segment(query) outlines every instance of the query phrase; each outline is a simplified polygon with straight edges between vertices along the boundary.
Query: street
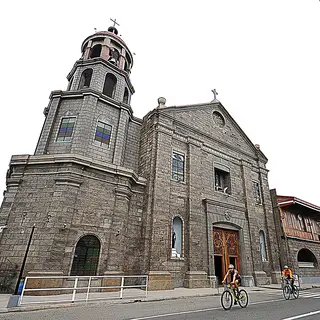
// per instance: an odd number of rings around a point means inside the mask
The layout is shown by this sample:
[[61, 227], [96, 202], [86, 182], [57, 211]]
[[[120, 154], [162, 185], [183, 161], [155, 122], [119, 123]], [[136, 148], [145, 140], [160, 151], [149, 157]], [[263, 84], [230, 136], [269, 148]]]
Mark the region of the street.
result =
[[272, 289], [261, 292], [258, 288], [255, 292], [251, 291], [249, 294], [249, 303], [247, 309], [242, 309], [238, 306], [233, 306], [230, 311], [224, 311], [220, 304], [220, 296], [193, 297], [180, 299], [149, 302], [123, 303], [103, 303], [103, 302], [78, 305], [74, 307], [50, 309], [46, 310], [26, 312], [17, 312], [0, 314], [0, 319], [24, 320], [28, 319], [37, 320], [80, 320], [85, 319], [96, 320], [100, 319], [109, 320], [146, 320], [151, 319], [174, 320], [216, 320], [229, 319], [246, 320], [250, 319], [269, 320], [291, 320], [300, 319], [313, 320], [320, 319], [320, 289], [312, 289], [299, 292], [300, 296], [297, 300], [291, 299], [287, 301], [282, 297], [282, 291]]

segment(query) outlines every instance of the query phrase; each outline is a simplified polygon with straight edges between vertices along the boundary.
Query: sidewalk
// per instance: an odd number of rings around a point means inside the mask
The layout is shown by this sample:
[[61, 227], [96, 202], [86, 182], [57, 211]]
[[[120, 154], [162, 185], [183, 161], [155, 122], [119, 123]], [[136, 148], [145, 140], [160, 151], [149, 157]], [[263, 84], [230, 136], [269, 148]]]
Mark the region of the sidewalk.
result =
[[[201, 288], [195, 289], [181, 288], [177, 288], [170, 290], [149, 291], [146, 298], [143, 291], [134, 289], [132, 290], [126, 290], [124, 294], [123, 299], [119, 299], [119, 293], [93, 293], [90, 295], [91, 299], [87, 303], [113, 303], [111, 304], [131, 303], [140, 301], [145, 302], [188, 298], [189, 297], [199, 297], [219, 295], [223, 292], [223, 288]], [[78, 302], [72, 303], [70, 302], [54, 303], [63, 300], [70, 300], [70, 295], [58, 295], [49, 297], [50, 301], [47, 300], [49, 296], [23, 296], [23, 302], [27, 304], [19, 307], [7, 309], [7, 304], [11, 295], [7, 294], [0, 294], [0, 313], [6, 312], [38, 310], [52, 308], [58, 308], [83, 305], [84, 302]], [[281, 284], [273, 284], [260, 287], [244, 287], [248, 294], [259, 291], [260, 292], [272, 290], [281, 290]], [[301, 290], [311, 289], [312, 285], [302, 285]], [[42, 304], [31, 304], [36, 301], [34, 299], [41, 300]], [[77, 294], [77, 299], [82, 298], [81, 293]]]

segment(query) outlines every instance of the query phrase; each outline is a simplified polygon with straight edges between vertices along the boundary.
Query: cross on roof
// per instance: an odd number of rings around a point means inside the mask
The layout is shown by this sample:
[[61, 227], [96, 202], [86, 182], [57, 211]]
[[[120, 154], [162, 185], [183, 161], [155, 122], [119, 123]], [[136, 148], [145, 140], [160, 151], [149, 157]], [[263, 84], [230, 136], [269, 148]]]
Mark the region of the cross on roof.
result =
[[110, 19], [113, 23], [113, 27], [115, 27], [115, 25], [121, 26], [119, 24], [119, 23], [116, 22], [116, 19], [114, 19], [114, 20], [110, 18]]
[[216, 97], [218, 94], [216, 90], [217, 89], [212, 89], [214, 90], [211, 90], [214, 95], [214, 100], [216, 100]]

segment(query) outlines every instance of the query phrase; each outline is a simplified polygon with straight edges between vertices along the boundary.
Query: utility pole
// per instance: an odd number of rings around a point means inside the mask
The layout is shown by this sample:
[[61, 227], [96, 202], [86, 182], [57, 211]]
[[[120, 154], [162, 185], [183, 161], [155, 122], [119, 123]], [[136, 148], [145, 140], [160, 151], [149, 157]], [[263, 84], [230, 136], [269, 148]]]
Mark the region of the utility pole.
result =
[[32, 239], [34, 233], [35, 225], [33, 225], [29, 238], [28, 244], [26, 250], [23, 261], [20, 271], [18, 279], [16, 285], [14, 293], [14, 295], [17, 295], [18, 293], [19, 285], [22, 277], [26, 262], [28, 253], [29, 251], [30, 246]]

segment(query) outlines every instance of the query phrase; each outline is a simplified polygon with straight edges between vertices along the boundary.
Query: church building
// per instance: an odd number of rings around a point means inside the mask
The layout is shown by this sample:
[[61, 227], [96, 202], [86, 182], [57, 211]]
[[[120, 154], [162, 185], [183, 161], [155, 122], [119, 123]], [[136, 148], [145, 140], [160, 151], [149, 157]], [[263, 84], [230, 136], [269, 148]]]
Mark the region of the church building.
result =
[[52, 91], [48, 105], [44, 110], [45, 121], [33, 155], [12, 155], [6, 179], [6, 189], [0, 211], [0, 224], [3, 228], [0, 234], [0, 277], [11, 273], [13, 286], [23, 261], [32, 227], [35, 226], [23, 276], [31, 272], [46, 275], [82, 275], [149, 274], [149, 289], [168, 289], [182, 286], [190, 288], [209, 286], [209, 277], [215, 276], [220, 282], [230, 262], [241, 272], [244, 285], [250, 286], [275, 282], [280, 278], [279, 251], [268, 181], [267, 159], [258, 145], [254, 145], [221, 103], [216, 98], [212, 102], [178, 106], [167, 106], [165, 98], [158, 98], [158, 106], [141, 119], [135, 117], [130, 103], [134, 90], [130, 77], [134, 57], [114, 26], [105, 31], [97, 32], [85, 39], [81, 46], [81, 57], [75, 63], [67, 77], [69, 84], [66, 90]]

